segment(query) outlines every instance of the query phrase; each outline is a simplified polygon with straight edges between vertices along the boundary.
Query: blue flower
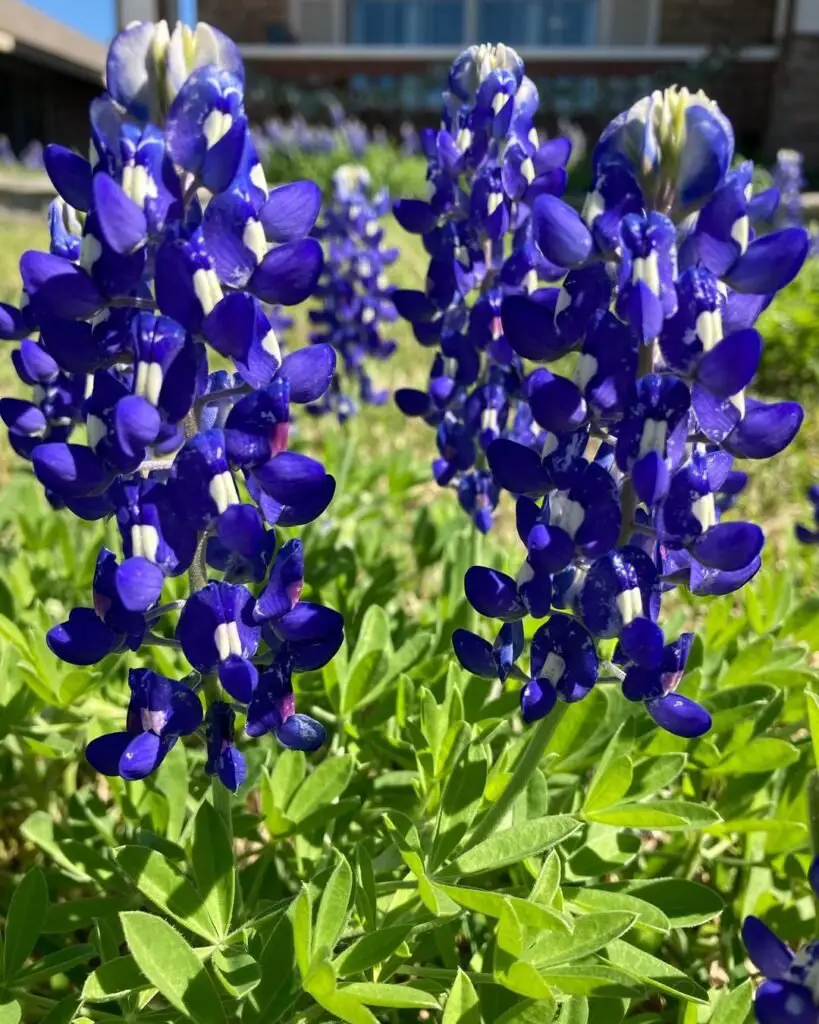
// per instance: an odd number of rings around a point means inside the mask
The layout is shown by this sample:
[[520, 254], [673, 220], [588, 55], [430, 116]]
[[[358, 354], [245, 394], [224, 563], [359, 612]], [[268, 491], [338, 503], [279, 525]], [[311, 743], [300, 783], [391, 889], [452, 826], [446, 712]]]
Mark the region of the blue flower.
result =
[[193, 733], [201, 724], [203, 716], [202, 706], [197, 695], [183, 683], [168, 679], [147, 669], [134, 669], [128, 674], [131, 692], [125, 731], [106, 734], [91, 741], [86, 748], [86, 757], [93, 768], [103, 774], [131, 781], [142, 779], [156, 770], [180, 737]]
[[[336, 350], [324, 343], [282, 356], [278, 333], [289, 324], [278, 306], [302, 302], [315, 291], [324, 265], [321, 242], [312, 235], [322, 201], [319, 186], [305, 180], [268, 187], [244, 108], [244, 69], [235, 43], [212, 27], [135, 22], [116, 36], [108, 52], [105, 93], [89, 105], [89, 160], [57, 144], [46, 147], [42, 158], [57, 195], [48, 208], [49, 250], [25, 252], [20, 263], [23, 295], [20, 308], [0, 304], [0, 337], [16, 342], [11, 363], [30, 394], [0, 399], [0, 412], [14, 450], [30, 461], [51, 505], [91, 522], [112, 516], [118, 527], [122, 554], [102, 549], [94, 574], [93, 607], [75, 609], [46, 635], [50, 650], [69, 664], [93, 665], [109, 654], [155, 645], [172, 646], [202, 678], [208, 752], [206, 770], [235, 791], [247, 772], [234, 743], [234, 703], [249, 707], [273, 658], [287, 659], [288, 671], [308, 671], [328, 663], [343, 643], [343, 619], [329, 608], [300, 600], [305, 568], [300, 540], [279, 544], [276, 528], [303, 525], [320, 516], [334, 496], [335, 481], [314, 458], [288, 449], [292, 409], [321, 402], [335, 386]], [[130, 675], [133, 693], [126, 731], [92, 741], [88, 759], [99, 771], [140, 779], [158, 767], [178, 736], [194, 732], [204, 717], [201, 702], [187, 687], [139, 668]], [[349, 198], [349, 226], [368, 240], [355, 266], [363, 288], [359, 305], [363, 323], [392, 316], [381, 275], [397, 254], [383, 245], [383, 231]], [[187, 596], [161, 604], [167, 579], [189, 575]], [[302, 721], [281, 705], [278, 729], [285, 743]], [[324, 730], [306, 726], [304, 748], [324, 741]], [[361, 376], [361, 399], [380, 401], [368, 378]]]
[[[819, 958], [819, 943], [813, 941], [796, 954], [783, 942], [757, 917], [750, 915], [742, 923], [742, 938], [751, 959], [765, 977], [754, 996], [754, 1009], [759, 1024], [816, 1024], [819, 1019], [819, 1000], [815, 980], [815, 966]], [[807, 874], [814, 893], [819, 892], [819, 859], [814, 858]]]

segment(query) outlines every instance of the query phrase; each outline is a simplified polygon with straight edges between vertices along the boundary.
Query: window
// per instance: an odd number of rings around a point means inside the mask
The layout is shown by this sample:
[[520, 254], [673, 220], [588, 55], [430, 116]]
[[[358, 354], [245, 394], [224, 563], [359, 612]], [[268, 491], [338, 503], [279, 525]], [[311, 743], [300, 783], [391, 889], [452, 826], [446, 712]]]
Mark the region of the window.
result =
[[555, 46], [591, 44], [596, 40], [597, 0], [479, 0], [479, 37], [488, 43], [502, 41], [514, 46]]
[[464, 5], [465, 0], [350, 0], [350, 42], [355, 44], [386, 45], [459, 45], [463, 39]]

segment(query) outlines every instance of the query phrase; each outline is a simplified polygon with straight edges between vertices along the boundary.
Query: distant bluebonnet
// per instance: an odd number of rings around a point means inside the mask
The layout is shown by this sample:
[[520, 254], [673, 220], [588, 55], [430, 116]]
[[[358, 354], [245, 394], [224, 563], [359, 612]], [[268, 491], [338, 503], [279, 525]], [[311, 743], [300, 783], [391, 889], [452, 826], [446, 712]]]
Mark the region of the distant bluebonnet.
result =
[[359, 165], [345, 165], [334, 171], [332, 196], [314, 233], [325, 245], [325, 266], [316, 291], [320, 306], [310, 312], [310, 318], [316, 329], [311, 333], [312, 344], [331, 344], [340, 358], [339, 371], [321, 401], [309, 407], [315, 413], [334, 412], [342, 422], [357, 411], [358, 403], [383, 404], [387, 397], [387, 391], [376, 389], [370, 373], [371, 362], [388, 359], [395, 351], [396, 341], [381, 336], [385, 326], [395, 321], [396, 313], [390, 297], [393, 290], [386, 272], [398, 257], [398, 250], [385, 244], [382, 219], [389, 210], [389, 197], [385, 190], [373, 194], [369, 172]]
[[[482, 442], [495, 484], [515, 495], [517, 531], [526, 554], [516, 577], [482, 565], [467, 570], [465, 596], [477, 613], [510, 624], [529, 616], [547, 621], [533, 634], [529, 672], [514, 666], [525, 721], [543, 717], [560, 701], [581, 700], [598, 678], [620, 681], [626, 699], [642, 705], [657, 724], [680, 737], [698, 737], [710, 727], [709, 711], [677, 690], [684, 678], [692, 635], [668, 641], [659, 622], [663, 594], [682, 584], [697, 596], [735, 592], [759, 571], [765, 535], [757, 524], [721, 518], [748, 481], [732, 460], [770, 458], [792, 442], [804, 415], [796, 402], [765, 403], [746, 394], [761, 360], [762, 338], [753, 326], [759, 314], [801, 269], [808, 252], [808, 236], [799, 226], [757, 235], [754, 224], [775, 218], [778, 191], [752, 194], [752, 164], [733, 166], [734, 132], [719, 108], [703, 94], [672, 88], [640, 100], [605, 128], [592, 154], [593, 188], [580, 213], [561, 199], [563, 176], [543, 167], [543, 147], [527, 156], [538, 172], [522, 195], [527, 214], [513, 213], [514, 223], [528, 225], [499, 272], [528, 250], [538, 254], [530, 273], [562, 282], [557, 287], [505, 288], [499, 299], [499, 320], [531, 419], [528, 436], [514, 437], [502, 427]], [[447, 477], [465, 473], [474, 465], [480, 428], [471, 417], [470, 385], [497, 370], [497, 359], [456, 348], [453, 374], [443, 387], [439, 362], [427, 394], [398, 392], [399, 405], [438, 424], [448, 442]], [[501, 101], [481, 114], [479, 98], [490, 80], [520, 89], [522, 66], [509, 50], [469, 51], [453, 65], [448, 110], [466, 111], [465, 131], [493, 146], [470, 126], [493, 123], [509, 105]], [[465, 199], [445, 172], [446, 131], [435, 149], [435, 201], [406, 207], [423, 231], [481, 230], [485, 222], [474, 212], [458, 220]], [[420, 339], [452, 344], [444, 329], [457, 298], [443, 311], [429, 292], [396, 297], [400, 311], [414, 313]], [[479, 635], [459, 631], [453, 642], [461, 664], [472, 673], [507, 678]], [[571, 376], [527, 364], [552, 361], [570, 355]], [[604, 669], [598, 643], [617, 640], [612, 659]], [[514, 393], [506, 383], [491, 408], [505, 405]], [[507, 202], [511, 170], [506, 164], [501, 202]], [[516, 149], [507, 141], [502, 159]]]
[[[817, 980], [817, 966], [819, 962], [819, 941], [813, 941], [796, 954], [757, 917], [750, 915], [742, 923], [742, 937], [750, 958], [765, 977], [754, 996], [754, 1013], [759, 1024], [819, 1024], [819, 984]], [[814, 858], [809, 867], [808, 878], [815, 897], [819, 895], [819, 858]]]
[[[47, 634], [51, 651], [73, 665], [93, 665], [108, 655], [157, 643], [178, 647], [194, 671], [182, 682], [141, 669], [130, 672], [132, 696], [124, 730], [91, 741], [87, 758], [102, 773], [140, 779], [158, 767], [177, 739], [205, 726], [208, 771], [234, 790], [247, 774], [234, 723], [253, 736], [270, 730], [286, 746], [313, 751], [325, 738], [321, 724], [296, 711], [290, 673], [322, 667], [342, 643], [343, 623], [337, 612], [301, 599], [305, 565], [299, 540], [278, 547], [274, 526], [302, 525], [320, 516], [333, 497], [335, 482], [318, 461], [287, 449], [292, 406], [318, 403], [332, 385], [336, 359], [334, 348], [322, 343], [282, 356], [276, 332], [286, 321], [279, 307], [297, 304], [313, 293], [323, 268], [321, 244], [310, 235], [320, 208], [319, 188], [307, 180], [268, 189], [244, 112], [244, 70], [235, 44], [215, 28], [134, 22], [113, 40], [107, 57], [107, 92], [90, 104], [91, 161], [60, 146], [48, 146], [43, 160], [58, 195], [49, 209], [50, 252], [26, 251], [21, 260], [23, 303], [0, 306], [0, 336], [18, 342], [11, 361], [32, 397], [0, 399], [0, 412], [15, 451], [30, 460], [51, 504], [89, 520], [114, 517], [123, 555], [102, 549], [94, 575], [92, 607], [75, 609]], [[167, 579], [188, 574], [191, 592], [186, 601], [160, 604]], [[233, 367], [210, 372], [209, 361], [215, 356]], [[180, 610], [174, 636], [164, 617]], [[282, 666], [276, 687], [270, 681], [271, 663]]]
[[[780, 199], [775, 215], [775, 223], [777, 227], [798, 226], [805, 226], [805, 211], [803, 193], [806, 184], [803, 153], [792, 149], [780, 149], [777, 153], [772, 175], [774, 188], [778, 192]], [[815, 256], [819, 248], [819, 238], [815, 227], [812, 223], [809, 227], [811, 238], [811, 254]]]

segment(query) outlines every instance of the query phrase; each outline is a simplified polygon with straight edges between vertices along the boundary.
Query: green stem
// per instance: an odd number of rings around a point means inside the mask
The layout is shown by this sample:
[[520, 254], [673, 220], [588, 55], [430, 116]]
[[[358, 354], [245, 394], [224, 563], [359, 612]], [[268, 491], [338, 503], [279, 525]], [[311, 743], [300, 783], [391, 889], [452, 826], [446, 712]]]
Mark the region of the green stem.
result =
[[570, 705], [560, 700], [553, 709], [532, 731], [525, 750], [517, 760], [513, 774], [502, 794], [478, 825], [471, 837], [470, 848], [489, 836], [496, 830], [518, 796], [522, 793], [541, 761], [549, 743]]
[[220, 781], [217, 776], [213, 776], [211, 789], [212, 797], [212, 801], [214, 808], [223, 820], [232, 846], [233, 842], [232, 807], [233, 795]]
[[[406, 965], [396, 973], [400, 974], [451, 982], [457, 977], [458, 972], [454, 969], [425, 967], [414, 965]], [[469, 980], [474, 984], [498, 984], [494, 976], [486, 973], [468, 973]]]

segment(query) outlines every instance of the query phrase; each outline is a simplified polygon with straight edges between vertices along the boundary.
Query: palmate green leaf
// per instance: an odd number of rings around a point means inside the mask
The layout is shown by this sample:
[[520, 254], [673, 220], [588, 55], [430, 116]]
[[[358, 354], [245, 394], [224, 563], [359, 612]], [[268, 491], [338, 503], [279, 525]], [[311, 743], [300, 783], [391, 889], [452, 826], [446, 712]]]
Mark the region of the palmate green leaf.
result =
[[313, 947], [325, 957], [330, 956], [345, 929], [349, 916], [353, 882], [352, 870], [345, 857], [339, 853], [337, 863], [323, 890], [318, 910], [313, 939]]
[[598, 998], [606, 996], [613, 997], [632, 997], [644, 990], [644, 986], [628, 973], [605, 962], [594, 963], [566, 964], [560, 966], [541, 969], [540, 974], [548, 984], [564, 994], [576, 997], [592, 996]]
[[246, 950], [238, 947], [228, 947], [227, 949], [215, 951], [211, 960], [215, 975], [222, 984], [229, 995], [238, 999], [242, 999], [255, 989], [260, 983], [262, 979], [262, 973], [258, 963]]
[[41, 1020], [40, 1024], [80, 1024], [83, 1018], [75, 1016], [81, 1001], [77, 996], [69, 995], [57, 1003]]
[[168, 810], [168, 821], [166, 831], [166, 838], [173, 842], [179, 842], [185, 817], [189, 775], [184, 744], [176, 742], [164, 758], [155, 778], [157, 788], [163, 793], [167, 800]]
[[753, 999], [753, 987], [751, 981], [746, 981], [744, 984], [730, 992], [725, 991], [720, 995], [708, 1024], [743, 1024], [751, 1018]]
[[819, 642], [819, 597], [808, 597], [794, 608], [783, 623], [779, 634], [780, 638], [787, 638], [796, 643], [806, 643], [815, 648]]
[[638, 834], [592, 823], [587, 829], [584, 838], [584, 844], [571, 856], [570, 865], [572, 874], [578, 877], [587, 877], [596, 879], [610, 872], [621, 869], [632, 862], [640, 852], [642, 842]]
[[499, 869], [544, 852], [557, 844], [580, 828], [580, 821], [568, 815], [554, 815], [528, 821], [520, 825], [497, 832], [463, 853], [441, 873], [441, 877], [456, 877]]
[[699, 985], [678, 969], [669, 964], [622, 940], [616, 939], [607, 946], [607, 957], [610, 962], [634, 977], [657, 989], [691, 1002], [708, 1004], [707, 994]]
[[224, 821], [210, 802], [204, 801], [197, 812], [194, 824], [191, 856], [193, 872], [197, 889], [203, 900], [205, 909], [219, 937], [224, 938], [230, 931], [235, 895], [236, 876], [232, 844]]
[[582, 763], [584, 753], [591, 746], [590, 742], [603, 723], [608, 705], [602, 688], [594, 688], [584, 700], [572, 704], [555, 729], [546, 748], [546, 753], [559, 755], [561, 767], [566, 770], [571, 770], [578, 762]]
[[772, 737], [760, 737], [742, 746], [731, 753], [717, 765], [709, 769], [709, 773], [717, 776], [762, 773], [768, 773], [795, 763], [799, 756], [799, 751], [795, 746], [783, 740]]
[[3, 961], [3, 978], [9, 981], [15, 977], [32, 951], [36, 942], [42, 931], [48, 907], [48, 891], [44, 877], [39, 868], [34, 867], [25, 875], [20, 883], [14, 890], [8, 911], [4, 938]]
[[549, 933], [540, 936], [526, 951], [526, 959], [533, 963], [540, 969], [580, 959], [598, 951], [631, 929], [637, 920], [637, 915], [629, 912], [613, 911], [591, 913], [575, 920], [573, 932], [569, 934]]
[[348, 715], [371, 701], [366, 698], [375, 699], [382, 688], [382, 684], [389, 665], [387, 653], [383, 650], [371, 650], [356, 660], [349, 672], [345, 686], [342, 707], [343, 714]]
[[640, 899], [654, 905], [664, 913], [674, 928], [695, 927], [714, 919], [721, 913], [725, 905], [721, 896], [714, 890], [696, 881], [672, 878], [658, 878], [660, 879], [634, 880], [625, 885], [626, 890]]
[[216, 987], [205, 967], [187, 942], [164, 920], [142, 912], [123, 912], [121, 919], [126, 940], [133, 956], [141, 971], [170, 1004], [197, 1024], [226, 1024], [226, 1018]]
[[407, 938], [410, 932], [410, 926], [403, 924], [382, 928], [364, 935], [356, 940], [339, 955], [333, 962], [337, 975], [343, 977], [359, 974], [388, 959]]
[[438, 1001], [430, 994], [421, 989], [405, 985], [366, 982], [364, 983], [353, 983], [343, 986], [339, 991], [354, 997], [364, 1004], [368, 1006], [402, 1009], [440, 1009]]
[[547, 906], [551, 906], [555, 902], [560, 889], [560, 884], [562, 873], [562, 868], [559, 855], [556, 850], [551, 850], [546, 856], [530, 893], [529, 901]]
[[477, 994], [468, 975], [459, 969], [456, 977], [447, 999], [442, 1019], [442, 1024], [482, 1024], [480, 1006]]
[[720, 816], [708, 806], [680, 800], [663, 800], [637, 803], [627, 803], [586, 815], [589, 819], [602, 824], [645, 830], [658, 829], [677, 831], [702, 828], [720, 821]]
[[515, 913], [521, 924], [527, 927], [540, 930], [556, 930], [568, 933], [572, 930], [569, 921], [555, 910], [542, 904], [486, 889], [487, 890], [442, 884], [437, 887], [460, 906], [499, 920], [506, 909], [511, 908]]
[[100, 1002], [107, 1002], [121, 998], [132, 992], [150, 987], [150, 983], [140, 969], [133, 956], [128, 955], [119, 957], [101, 965], [86, 978], [82, 991], [82, 1000], [89, 1003]]
[[298, 825], [303, 822], [311, 815], [340, 796], [346, 788], [351, 778], [353, 769], [353, 760], [350, 755], [344, 754], [337, 756], [329, 756], [318, 765], [294, 794], [287, 807], [287, 817]]
[[316, 1001], [323, 1008], [348, 1024], [379, 1024], [374, 1016], [354, 995], [336, 988], [336, 977], [332, 964], [326, 961], [317, 965], [304, 980], [304, 988]]
[[209, 914], [202, 896], [168, 859], [156, 851], [136, 846], [125, 846], [116, 852], [117, 862], [135, 883], [140, 891], [149, 900], [179, 923], [201, 937], [211, 942], [218, 941], [219, 935]]
[[621, 911], [637, 915], [637, 924], [665, 934], [670, 931], [671, 925], [667, 916], [656, 906], [633, 895], [612, 889], [592, 888], [574, 888], [566, 887], [563, 891], [564, 898], [583, 910], [592, 913], [599, 911]]

